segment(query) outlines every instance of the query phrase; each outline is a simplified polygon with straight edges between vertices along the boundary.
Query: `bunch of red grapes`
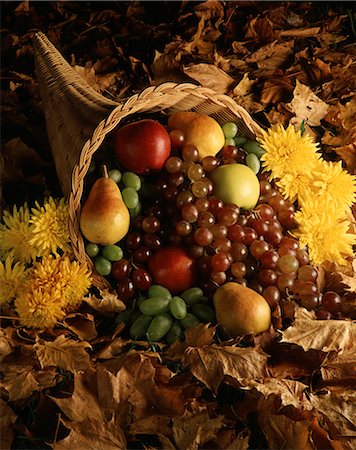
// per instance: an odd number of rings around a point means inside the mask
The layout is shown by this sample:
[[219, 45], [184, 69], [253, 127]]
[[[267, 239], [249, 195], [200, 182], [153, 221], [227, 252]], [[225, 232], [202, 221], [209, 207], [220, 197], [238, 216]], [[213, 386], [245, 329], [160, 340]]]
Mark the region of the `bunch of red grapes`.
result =
[[309, 310], [315, 310], [319, 319], [338, 317], [341, 312], [341, 298], [337, 293], [329, 291], [322, 294], [317, 285], [318, 271], [310, 262], [308, 253], [291, 234], [296, 226], [294, 219], [294, 205], [285, 200], [274, 184], [268, 181], [267, 174], [259, 173], [260, 195], [257, 205], [253, 210], [241, 210], [236, 204], [224, 204], [213, 192], [213, 186], [208, 174], [220, 164], [244, 163], [246, 154], [242, 149], [232, 145], [226, 145], [216, 157], [208, 156], [200, 161], [197, 148], [191, 145], [185, 145], [183, 133], [175, 129], [170, 134], [173, 152], [166, 162], [165, 169], [154, 175], [145, 177], [141, 195], [141, 211], [132, 221], [131, 229], [123, 244], [125, 258], [113, 264], [112, 275], [116, 282], [118, 295], [126, 302], [134, 298], [136, 290], [147, 290], [153, 282], [148, 269], [148, 263], [154, 251], [165, 245], [183, 246], [197, 262], [199, 276], [199, 285], [207, 296], [211, 296], [218, 287], [228, 281], [233, 281], [254, 289], [266, 299], [272, 310], [281, 307], [282, 317], [292, 317], [295, 302]]

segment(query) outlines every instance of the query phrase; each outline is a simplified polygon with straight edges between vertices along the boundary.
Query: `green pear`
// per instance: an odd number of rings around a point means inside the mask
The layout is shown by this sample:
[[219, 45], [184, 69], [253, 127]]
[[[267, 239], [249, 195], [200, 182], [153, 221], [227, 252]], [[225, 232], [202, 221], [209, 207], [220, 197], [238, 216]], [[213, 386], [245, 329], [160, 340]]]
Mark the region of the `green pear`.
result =
[[220, 198], [225, 203], [233, 203], [244, 209], [251, 209], [255, 207], [259, 198], [260, 192], [260, 186], [258, 178], [252, 170], [247, 165], [235, 163], [237, 164], [228, 164], [219, 166], [211, 172], [209, 176], [213, 184], [213, 194]]
[[87, 240], [93, 243], [105, 246], [117, 243], [127, 234], [130, 223], [130, 213], [123, 200], [119, 187], [112, 179], [108, 177], [106, 167], [104, 167], [103, 176], [97, 179], [92, 187], [88, 196], [82, 207], [80, 218], [80, 229]]

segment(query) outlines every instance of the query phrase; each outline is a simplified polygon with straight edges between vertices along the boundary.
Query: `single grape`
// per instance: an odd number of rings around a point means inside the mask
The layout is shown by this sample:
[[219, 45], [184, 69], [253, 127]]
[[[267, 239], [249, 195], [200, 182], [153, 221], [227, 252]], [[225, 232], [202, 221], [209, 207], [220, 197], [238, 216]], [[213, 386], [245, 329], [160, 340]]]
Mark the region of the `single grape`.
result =
[[141, 290], [147, 290], [152, 284], [152, 279], [150, 275], [147, 271], [142, 268], [139, 268], [132, 271], [132, 282], [134, 286]]
[[143, 246], [141, 246], [133, 251], [132, 256], [135, 262], [138, 263], [143, 263], [148, 262], [148, 261], [150, 258], [152, 253], [150, 249], [149, 249], [145, 246], [141, 245]]
[[94, 264], [96, 271], [100, 274], [98, 275], [106, 276], [110, 274], [112, 267], [112, 265], [110, 261], [104, 257], [102, 256], [96, 256], [94, 260]]
[[314, 266], [308, 265], [303, 265], [305, 266], [301, 266], [298, 270], [298, 279], [302, 281], [307, 281], [316, 282], [318, 276], [318, 272], [316, 268]]
[[245, 235], [242, 241], [245, 245], [250, 246], [252, 243], [253, 242], [258, 239], [258, 236], [256, 230], [251, 227], [245, 227], [244, 229]]
[[236, 261], [231, 264], [231, 272], [234, 277], [238, 279], [244, 278], [247, 272], [247, 270], [246, 265], [242, 262], [240, 261]]
[[262, 268], [259, 273], [258, 276], [258, 280], [260, 284], [264, 287], [275, 285], [277, 281], [277, 275], [275, 271], [274, 270]]
[[209, 188], [208, 187], [204, 181], [199, 180], [191, 184], [191, 190], [194, 196], [198, 198], [198, 199], [203, 198], [207, 196], [209, 192]]
[[247, 142], [247, 138], [246, 138], [242, 136], [235, 136], [234, 138], [235, 144], [237, 147], [241, 147], [242, 146]]
[[195, 163], [197, 164], [194, 164], [190, 165], [187, 171], [187, 175], [190, 180], [194, 182], [200, 180], [203, 176], [204, 172], [203, 167], [199, 164]]
[[262, 294], [262, 295], [266, 300], [269, 304], [272, 310], [274, 310], [278, 304], [278, 303], [280, 299], [280, 292], [277, 286], [268, 286], [263, 289]]
[[255, 209], [256, 215], [261, 219], [265, 221], [268, 221], [272, 219], [275, 213], [273, 208], [268, 204], [264, 203], [260, 203], [262, 204], [257, 205]]
[[229, 122], [222, 125], [222, 130], [224, 134], [225, 138], [233, 138], [236, 136], [238, 129], [236, 124], [232, 122]]
[[222, 252], [220, 252], [213, 255], [210, 262], [213, 270], [219, 272], [224, 272], [229, 269], [229, 268], [231, 264], [230, 260], [227, 254]]
[[119, 282], [116, 287], [116, 291], [120, 299], [125, 302], [129, 301], [133, 299], [135, 294], [135, 289], [133, 283], [130, 279], [126, 278], [124, 279], [119, 281]]
[[333, 291], [328, 291], [324, 293], [323, 293], [321, 301], [323, 309], [329, 312], [334, 316], [338, 313], [342, 311], [342, 301], [340, 295]]
[[313, 310], [317, 308], [319, 304], [319, 297], [318, 295], [310, 294], [302, 294], [304, 295], [300, 295], [300, 305], [308, 310]]
[[230, 240], [226, 238], [220, 238], [218, 239], [213, 241], [212, 246], [216, 251], [223, 252], [228, 254], [230, 251], [232, 244]]
[[213, 234], [211, 230], [210, 229], [205, 227], [202, 227], [197, 229], [194, 233], [194, 237], [196, 244], [197, 244], [201, 246], [206, 246], [210, 244], [212, 242], [213, 238]]
[[207, 211], [203, 211], [198, 214], [197, 223], [197, 225], [200, 227], [209, 227], [215, 223], [215, 218], [213, 214], [211, 212]]
[[184, 133], [180, 130], [176, 129], [169, 132], [169, 134], [170, 140], [173, 147], [180, 147], [185, 144], [184, 143], [185, 138], [184, 137]]
[[130, 261], [125, 258], [123, 258], [119, 261], [115, 262], [112, 266], [111, 273], [116, 280], [122, 280], [129, 277], [132, 270], [132, 266]]
[[213, 270], [210, 274], [210, 277], [212, 281], [218, 285], [221, 285], [225, 283], [227, 278], [226, 273], [223, 271], [217, 271]]
[[217, 219], [218, 217], [218, 222], [228, 227], [234, 225], [237, 221], [238, 217], [238, 213], [232, 209], [230, 208], [225, 206], [218, 214]]
[[112, 179], [115, 183], [119, 183], [120, 182], [122, 177], [122, 173], [117, 169], [111, 169], [108, 173], [108, 177]]
[[248, 249], [246, 245], [240, 242], [233, 242], [231, 246], [230, 253], [233, 259], [233, 261], [245, 261], [248, 255]]
[[197, 221], [199, 213], [195, 205], [193, 204], [186, 204], [182, 206], [181, 211], [181, 215], [183, 219], [190, 223], [193, 223]]
[[139, 201], [139, 197], [137, 191], [131, 187], [125, 187], [121, 192], [123, 200], [126, 206], [131, 209], [135, 208], [138, 205]]
[[197, 198], [194, 203], [199, 213], [204, 212], [202, 211], [207, 211], [209, 206], [209, 202], [208, 199], [204, 198]]
[[291, 255], [285, 255], [281, 257], [280, 257], [277, 265], [280, 271], [284, 273], [294, 273], [298, 271], [299, 267], [299, 263], [296, 257]]
[[244, 227], [236, 223], [228, 228], [227, 235], [227, 236], [231, 241], [236, 242], [243, 242], [243, 241], [245, 237], [245, 232]]
[[260, 256], [260, 261], [263, 267], [271, 269], [274, 269], [277, 265], [279, 258], [279, 257], [278, 253], [274, 250], [269, 250], [265, 252]]
[[141, 188], [141, 181], [140, 177], [136, 174], [130, 171], [125, 171], [122, 176], [122, 180], [125, 186], [128, 187], [132, 188], [136, 191], [139, 191]]
[[297, 258], [299, 262], [300, 266], [308, 265], [310, 261], [308, 253], [304, 250], [303, 249], [299, 249], [298, 251], [297, 249]]
[[187, 221], [186, 220], [182, 220], [178, 222], [177, 222], [175, 226], [176, 233], [180, 236], [187, 236], [191, 233], [193, 228], [191, 224]]
[[246, 153], [250, 154], [254, 154], [256, 157], [260, 158], [265, 152], [264, 150], [258, 142], [254, 141], [248, 141], [244, 144], [243, 145], [243, 149]]
[[260, 170], [261, 166], [261, 164], [259, 158], [253, 153], [250, 153], [246, 155], [246, 160], [245, 158], [246, 164], [256, 175]]
[[233, 138], [226, 138], [225, 141], [224, 146], [225, 144], [225, 147], [235, 146], [235, 142]]
[[252, 255], [253, 256], [257, 259], [261, 259], [260, 258], [265, 252], [269, 250], [269, 246], [267, 242], [260, 240], [255, 240], [250, 246], [249, 250]]
[[104, 246], [102, 250], [102, 256], [112, 262], [118, 261], [123, 258], [123, 251], [120, 246], [114, 245], [107, 245], [109, 246]]
[[150, 234], [151, 233], [156, 233], [160, 231], [161, 226], [160, 222], [158, 218], [154, 216], [148, 216], [144, 218], [142, 222], [142, 227], [143, 231]]
[[215, 240], [227, 237], [228, 233], [228, 229], [225, 225], [214, 223], [216, 224], [211, 225], [209, 228]]
[[182, 156], [184, 161], [194, 162], [198, 161], [199, 157], [199, 153], [197, 147], [189, 144], [190, 145], [184, 145], [183, 149], [182, 150]]
[[87, 243], [85, 247], [85, 250], [89, 257], [93, 258], [99, 254], [100, 249], [98, 245], [93, 243]]
[[295, 279], [295, 274], [286, 274], [282, 273], [282, 274], [278, 276], [277, 282], [277, 286], [278, 288], [281, 292], [285, 292], [287, 290], [291, 290], [293, 286]]

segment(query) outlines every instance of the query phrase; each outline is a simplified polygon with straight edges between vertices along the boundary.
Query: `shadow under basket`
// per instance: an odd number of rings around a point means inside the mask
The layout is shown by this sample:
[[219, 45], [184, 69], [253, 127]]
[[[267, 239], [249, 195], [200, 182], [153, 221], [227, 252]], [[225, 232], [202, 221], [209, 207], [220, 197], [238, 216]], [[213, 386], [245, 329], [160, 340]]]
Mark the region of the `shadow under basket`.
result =
[[161, 113], [166, 116], [177, 111], [193, 111], [211, 116], [219, 123], [234, 122], [238, 128], [238, 134], [252, 140], [261, 134], [261, 128], [251, 117], [247, 111], [227, 95], [218, 95], [213, 90], [188, 83], [180, 84], [169, 82], [156, 86], [151, 86], [119, 103], [108, 99], [97, 92], [72, 68], [57, 49], [42, 32], [34, 33], [33, 39], [35, 54], [36, 72], [46, 120], [47, 132], [58, 177], [63, 193], [67, 197], [69, 212], [69, 232], [74, 254], [79, 262], [88, 264], [93, 270], [93, 283], [99, 290], [111, 288], [109, 282], [95, 271], [91, 260], [85, 251], [85, 243], [79, 227], [84, 184], [84, 181], [94, 154], [100, 149], [107, 135], [122, 124], [145, 114]]

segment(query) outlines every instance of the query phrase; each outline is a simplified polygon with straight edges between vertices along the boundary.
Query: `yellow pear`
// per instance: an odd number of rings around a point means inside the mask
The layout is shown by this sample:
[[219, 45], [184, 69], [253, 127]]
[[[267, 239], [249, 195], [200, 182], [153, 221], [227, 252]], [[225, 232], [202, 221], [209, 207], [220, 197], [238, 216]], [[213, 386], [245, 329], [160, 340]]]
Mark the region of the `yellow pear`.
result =
[[215, 292], [213, 299], [216, 315], [217, 322], [228, 335], [233, 338], [247, 334], [256, 334], [268, 330], [271, 324], [271, 310], [269, 304], [260, 294], [249, 288], [234, 282], [227, 282], [219, 287]]
[[82, 207], [80, 218], [80, 229], [87, 240], [93, 243], [104, 245], [104, 246], [114, 244], [121, 240], [127, 234], [130, 223], [130, 213], [124, 202], [119, 188], [115, 181], [108, 177], [106, 167], [104, 167], [103, 176], [97, 179], [92, 187], [88, 197]]
[[197, 146], [200, 160], [207, 156], [214, 156], [223, 148], [225, 141], [225, 137], [221, 127], [217, 121], [208, 115], [200, 114], [196, 112], [183, 111], [173, 113], [168, 120], [168, 127], [170, 130], [177, 129], [181, 130], [184, 135], [184, 144]]

